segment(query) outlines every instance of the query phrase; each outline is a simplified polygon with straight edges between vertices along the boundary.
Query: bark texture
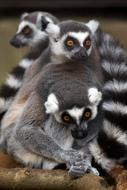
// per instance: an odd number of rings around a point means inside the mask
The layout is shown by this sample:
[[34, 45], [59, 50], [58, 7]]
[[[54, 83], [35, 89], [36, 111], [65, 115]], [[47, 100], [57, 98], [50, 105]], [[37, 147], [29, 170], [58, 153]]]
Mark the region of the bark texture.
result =
[[32, 190], [71, 190], [120, 190], [127, 190], [127, 171], [124, 167], [120, 166], [116, 166], [111, 172], [111, 176], [115, 179], [117, 185], [113, 186], [109, 186], [104, 178], [90, 174], [87, 174], [82, 177], [77, 179], [73, 179], [69, 176], [67, 171], [61, 170], [43, 170], [26, 168], [22, 165], [13, 160], [13, 158], [7, 154], [1, 153], [0, 154], [0, 190], [6, 189], [15, 190], [23, 190], [27, 189]]
[[68, 175], [67, 171], [59, 170], [41, 170], [37, 169], [21, 168], [12, 168], [14, 169], [1, 168], [0, 171], [0, 189], [10, 189], [23, 190], [27, 189], [34, 190], [65, 190], [72, 190], [107, 190], [105, 189], [111, 190], [111, 187], [109, 187], [103, 178], [89, 174], [77, 179], [73, 179]]

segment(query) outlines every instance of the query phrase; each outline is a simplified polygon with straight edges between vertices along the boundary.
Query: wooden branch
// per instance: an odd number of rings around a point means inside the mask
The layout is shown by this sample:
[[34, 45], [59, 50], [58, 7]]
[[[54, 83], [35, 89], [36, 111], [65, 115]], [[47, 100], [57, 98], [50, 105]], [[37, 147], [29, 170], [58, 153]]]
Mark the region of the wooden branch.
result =
[[88, 174], [78, 179], [73, 179], [68, 175], [67, 171], [59, 170], [41, 170], [37, 169], [21, 168], [16, 168], [10, 169], [4, 168], [0, 168], [0, 189], [7, 189], [11, 190], [16, 189], [14, 190], [24, 189], [22, 190], [28, 189], [33, 190], [31, 189], [38, 190], [42, 190], [40, 189], [47, 190], [65, 190], [63, 189], [70, 190], [108, 190], [106, 189], [111, 190], [111, 188], [107, 186], [107, 185], [103, 178], [94, 175]]
[[104, 179], [100, 177], [94, 175], [88, 174], [78, 179], [73, 179], [69, 176], [67, 171], [61, 170], [45, 170], [33, 169], [25, 168], [20, 164], [13, 160], [13, 158], [9, 155], [1, 152], [0, 155], [0, 190], [7, 189], [12, 190], [23, 190], [28, 189], [33, 190], [31, 189], [38, 190], [49, 190], [47, 189], [54, 190], [65, 190], [63, 189], [70, 190], [110, 190], [113, 188], [108, 186]]
[[13, 168], [17, 168], [22, 167], [20, 168], [24, 167], [24, 166], [14, 160], [13, 157], [12, 157], [9, 155], [5, 153], [1, 152], [0, 153], [0, 168], [9, 168], [7, 169]]
[[127, 169], [123, 166], [118, 165], [114, 167], [110, 173], [113, 178], [115, 179], [116, 183], [116, 188], [115, 186], [114, 190], [127, 190]]

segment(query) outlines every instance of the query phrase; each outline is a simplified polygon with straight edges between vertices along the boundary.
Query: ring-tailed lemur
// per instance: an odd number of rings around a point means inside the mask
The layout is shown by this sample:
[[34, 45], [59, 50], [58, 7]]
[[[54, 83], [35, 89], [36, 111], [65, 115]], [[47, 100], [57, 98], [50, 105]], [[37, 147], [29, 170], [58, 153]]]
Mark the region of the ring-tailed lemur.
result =
[[[100, 87], [102, 82], [101, 71], [101, 67], [99, 63], [98, 55], [90, 29], [85, 24], [72, 21], [62, 23], [59, 27], [60, 31], [59, 42], [54, 41], [54, 48], [56, 43], [59, 43], [65, 50], [62, 55], [70, 55], [68, 61], [62, 59], [63, 63], [58, 61], [50, 63], [43, 67], [42, 71], [35, 76], [28, 84], [24, 83], [16, 98], [3, 119], [1, 129], [1, 140], [3, 140], [6, 150], [24, 164], [34, 167], [53, 168], [57, 163], [61, 162], [71, 166], [69, 172], [75, 176], [81, 176], [88, 170], [95, 173], [98, 172], [91, 167], [91, 157], [88, 151], [88, 143], [96, 136], [99, 127], [94, 123], [90, 125], [87, 124], [90, 120], [95, 118], [97, 114], [97, 108], [101, 98], [101, 94], [98, 90]], [[54, 54], [54, 49], [52, 49], [53, 42], [51, 45], [51, 58]], [[70, 59], [71, 55], [76, 56], [76, 58]], [[83, 54], [78, 57], [78, 53], [82, 52]], [[80, 39], [79, 31], [83, 35]], [[85, 138], [81, 142], [79, 138]], [[72, 43], [74, 44], [72, 49]], [[87, 60], [86, 57], [90, 57]]]
[[[99, 57], [97, 53], [96, 52], [95, 41], [93, 40], [94, 36], [93, 38], [95, 32], [98, 27], [98, 22], [92, 20], [89, 22], [85, 24], [80, 22], [76, 22], [72, 20], [65, 21], [60, 23], [59, 25], [49, 22], [46, 18], [42, 16], [42, 26], [45, 27], [45, 31], [49, 37], [50, 39], [50, 48], [48, 47], [35, 63], [28, 69], [25, 76], [27, 76], [27, 81], [32, 79], [38, 72], [40, 72], [42, 65], [49, 63], [49, 62], [54, 63], [63, 63], [75, 60], [79, 60], [83, 58], [88, 63], [90, 59], [92, 65], [92, 57], [97, 56], [96, 58], [99, 59]], [[85, 34], [82, 33], [83, 29], [87, 30], [86, 31]], [[100, 77], [102, 78], [100, 74], [99, 74], [100, 70], [99, 69], [98, 73]], [[96, 72], [97, 71], [98, 67], [95, 67]], [[64, 34], [64, 30], [66, 34], [65, 36]], [[72, 31], [70, 33], [69, 29], [70, 30]], [[79, 27], [83, 26], [82, 27], [82, 28]]]
[[42, 53], [48, 46], [49, 41], [47, 33], [45, 32], [45, 28], [41, 23], [41, 19], [42, 15], [48, 22], [52, 22], [56, 24], [58, 21], [56, 17], [49, 13], [36, 11], [38, 12], [26, 13], [24, 13], [21, 17], [21, 19], [16, 33], [10, 42], [14, 47], [18, 48], [22, 47], [27, 46], [31, 47], [30, 51], [20, 62], [18, 66], [14, 67], [7, 78], [5, 83], [0, 87], [0, 122], [7, 110], [13, 99], [20, 87], [22, 83], [24, 76], [25, 71]]
[[99, 30], [97, 34], [97, 42], [100, 49], [101, 61], [104, 77], [103, 99], [102, 110], [104, 115], [103, 118], [103, 125], [96, 140], [90, 145], [90, 150], [96, 162], [100, 165], [102, 169], [106, 170], [108, 172], [117, 164], [124, 164], [125, 161], [127, 161], [127, 129], [126, 125], [127, 119], [127, 55], [125, 51], [121, 47], [118, 42], [113, 39], [110, 35], [106, 34]]

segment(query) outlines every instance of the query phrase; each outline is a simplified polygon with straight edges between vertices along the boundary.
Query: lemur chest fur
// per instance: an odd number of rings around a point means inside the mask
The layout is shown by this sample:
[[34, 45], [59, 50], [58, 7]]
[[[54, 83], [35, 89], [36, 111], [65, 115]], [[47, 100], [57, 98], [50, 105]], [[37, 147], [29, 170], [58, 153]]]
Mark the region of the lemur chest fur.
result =
[[70, 132], [66, 127], [61, 126], [57, 123], [52, 122], [53, 120], [51, 115], [49, 119], [46, 123], [45, 126], [45, 133], [49, 135], [51, 138], [55, 139], [56, 143], [58, 143], [62, 148], [66, 150], [72, 147], [74, 140], [74, 139], [71, 134], [71, 130]]

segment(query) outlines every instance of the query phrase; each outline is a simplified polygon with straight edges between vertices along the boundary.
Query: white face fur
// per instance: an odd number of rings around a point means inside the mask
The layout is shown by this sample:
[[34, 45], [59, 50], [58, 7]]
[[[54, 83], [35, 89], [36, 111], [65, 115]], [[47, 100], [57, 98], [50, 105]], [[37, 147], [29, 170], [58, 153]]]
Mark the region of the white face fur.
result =
[[51, 45], [51, 49], [53, 53], [53, 55], [59, 56], [58, 57], [62, 55], [66, 57], [67, 59], [71, 59], [76, 52], [80, 51], [80, 48], [84, 48], [85, 50], [85, 55], [89, 56], [92, 50], [92, 44], [88, 47], [88, 50], [85, 46], [85, 42], [86, 40], [89, 43], [91, 43], [90, 39], [89, 38], [89, 42], [88, 41], [89, 35], [89, 33], [88, 32], [82, 33], [84, 32], [77, 32], [79, 33], [74, 32], [70, 32], [68, 33], [61, 38], [61, 40], [56, 43], [52, 43]]

